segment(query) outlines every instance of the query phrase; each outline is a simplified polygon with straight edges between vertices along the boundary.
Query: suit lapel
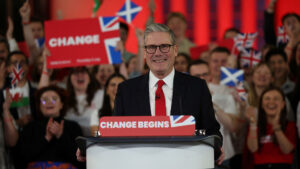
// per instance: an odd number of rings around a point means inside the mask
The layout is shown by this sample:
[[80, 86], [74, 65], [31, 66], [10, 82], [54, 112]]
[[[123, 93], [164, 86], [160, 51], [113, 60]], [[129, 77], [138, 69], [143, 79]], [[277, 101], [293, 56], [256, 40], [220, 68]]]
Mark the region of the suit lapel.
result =
[[149, 99], [149, 73], [147, 73], [144, 77], [141, 82], [141, 84], [137, 90], [138, 94], [138, 99], [140, 110], [142, 114], [143, 112], [143, 115], [151, 116], [150, 102]]
[[179, 72], [175, 71], [175, 73], [173, 85], [173, 94], [171, 108], [171, 115], [181, 115], [183, 113], [183, 109], [182, 105], [183, 101], [183, 95], [185, 90], [184, 85], [184, 80]]

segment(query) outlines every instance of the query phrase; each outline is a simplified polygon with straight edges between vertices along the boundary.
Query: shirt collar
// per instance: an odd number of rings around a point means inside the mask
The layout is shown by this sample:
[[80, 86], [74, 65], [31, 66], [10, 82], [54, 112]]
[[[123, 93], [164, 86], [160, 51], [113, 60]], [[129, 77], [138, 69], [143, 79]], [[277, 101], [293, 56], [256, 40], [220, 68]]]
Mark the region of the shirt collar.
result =
[[[175, 72], [174, 68], [173, 66], [172, 71], [164, 78], [160, 80], [162, 80], [165, 82], [165, 86], [166, 85], [171, 89], [173, 89], [173, 84]], [[153, 74], [151, 70], [149, 72], [149, 84], [150, 86], [148, 87], [153, 88], [155, 87], [157, 83], [160, 79], [159, 79]]]

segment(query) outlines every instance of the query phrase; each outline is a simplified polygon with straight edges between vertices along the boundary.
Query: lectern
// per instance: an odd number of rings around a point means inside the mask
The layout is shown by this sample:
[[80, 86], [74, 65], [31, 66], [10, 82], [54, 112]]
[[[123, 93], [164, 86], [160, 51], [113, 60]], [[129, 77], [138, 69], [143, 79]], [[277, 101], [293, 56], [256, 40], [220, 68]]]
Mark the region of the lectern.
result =
[[76, 140], [81, 150], [81, 152], [86, 153], [87, 161], [87, 169], [162, 169], [191, 169], [214, 168], [214, 164], [215, 160], [220, 154], [221, 141], [220, 137], [212, 135], [213, 136], [187, 136], [165, 137], [78, 137]]

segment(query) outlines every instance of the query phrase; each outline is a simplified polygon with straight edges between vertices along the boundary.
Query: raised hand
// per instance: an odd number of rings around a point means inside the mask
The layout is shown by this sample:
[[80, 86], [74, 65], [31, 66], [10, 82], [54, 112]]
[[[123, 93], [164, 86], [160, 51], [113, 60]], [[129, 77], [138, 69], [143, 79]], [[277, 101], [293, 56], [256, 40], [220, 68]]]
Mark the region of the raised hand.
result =
[[53, 136], [53, 135], [50, 131], [50, 129], [53, 123], [53, 118], [50, 118], [47, 124], [46, 129], [45, 139], [49, 142], [52, 140]]
[[14, 27], [13, 22], [11, 18], [12, 17], [8, 17], [8, 28], [6, 33], [6, 37], [8, 41], [9, 40], [13, 38], [13, 31]]
[[59, 124], [57, 121], [53, 121], [52, 119], [52, 124], [50, 124], [49, 130], [51, 134], [57, 138], [58, 139], [60, 138], [63, 133], [64, 125], [64, 120], [62, 120]]
[[256, 124], [256, 115], [255, 114], [256, 108], [252, 106], [250, 106], [247, 108], [246, 109], [245, 115], [246, 117], [250, 122], [251, 123]]
[[27, 0], [20, 9], [19, 12], [22, 18], [22, 21], [25, 22], [30, 22], [31, 7], [30, 6], [28, 0]]
[[143, 39], [144, 33], [141, 29], [135, 28], [135, 33], [138, 41], [138, 45], [141, 46], [143, 46]]
[[3, 110], [4, 116], [9, 115], [6, 113], [9, 113], [10, 106], [12, 101], [12, 95], [11, 95], [9, 90], [7, 87], [6, 91], [6, 95], [5, 102], [3, 104]]

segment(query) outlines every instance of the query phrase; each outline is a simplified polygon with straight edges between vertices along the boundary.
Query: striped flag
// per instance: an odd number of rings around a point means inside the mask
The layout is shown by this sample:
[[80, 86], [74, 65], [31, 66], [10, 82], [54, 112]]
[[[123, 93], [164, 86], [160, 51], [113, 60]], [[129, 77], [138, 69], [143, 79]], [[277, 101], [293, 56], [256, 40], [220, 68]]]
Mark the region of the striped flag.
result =
[[253, 48], [254, 44], [255, 41], [258, 34], [257, 32], [253, 33], [239, 33], [234, 39], [234, 44], [235, 48], [236, 48], [240, 51], [242, 51], [247, 48]]
[[10, 81], [11, 83], [11, 87], [13, 88], [17, 87], [18, 82], [24, 77], [24, 72], [22, 66], [18, 63], [17, 65], [13, 67], [13, 71], [9, 74]]
[[283, 26], [279, 26], [277, 30], [277, 46], [288, 43], [289, 39], [289, 38]]
[[241, 53], [240, 62], [241, 67], [245, 68], [245, 67], [249, 68], [253, 68], [256, 65], [261, 61], [261, 56], [262, 58], [261, 52], [257, 51], [253, 49], [243, 49]]
[[245, 89], [244, 84], [243, 82], [239, 82], [236, 87], [236, 89], [238, 93], [238, 95], [239, 95], [241, 100], [246, 101], [248, 96], [248, 95]]
[[[12, 108], [16, 108], [20, 107], [29, 106], [29, 90], [28, 83], [23, 87], [22, 88], [18, 87], [9, 89], [10, 94], [11, 92], [12, 98], [12, 102], [10, 106]], [[3, 91], [4, 97], [5, 99], [6, 97], [6, 92], [5, 90]]]

